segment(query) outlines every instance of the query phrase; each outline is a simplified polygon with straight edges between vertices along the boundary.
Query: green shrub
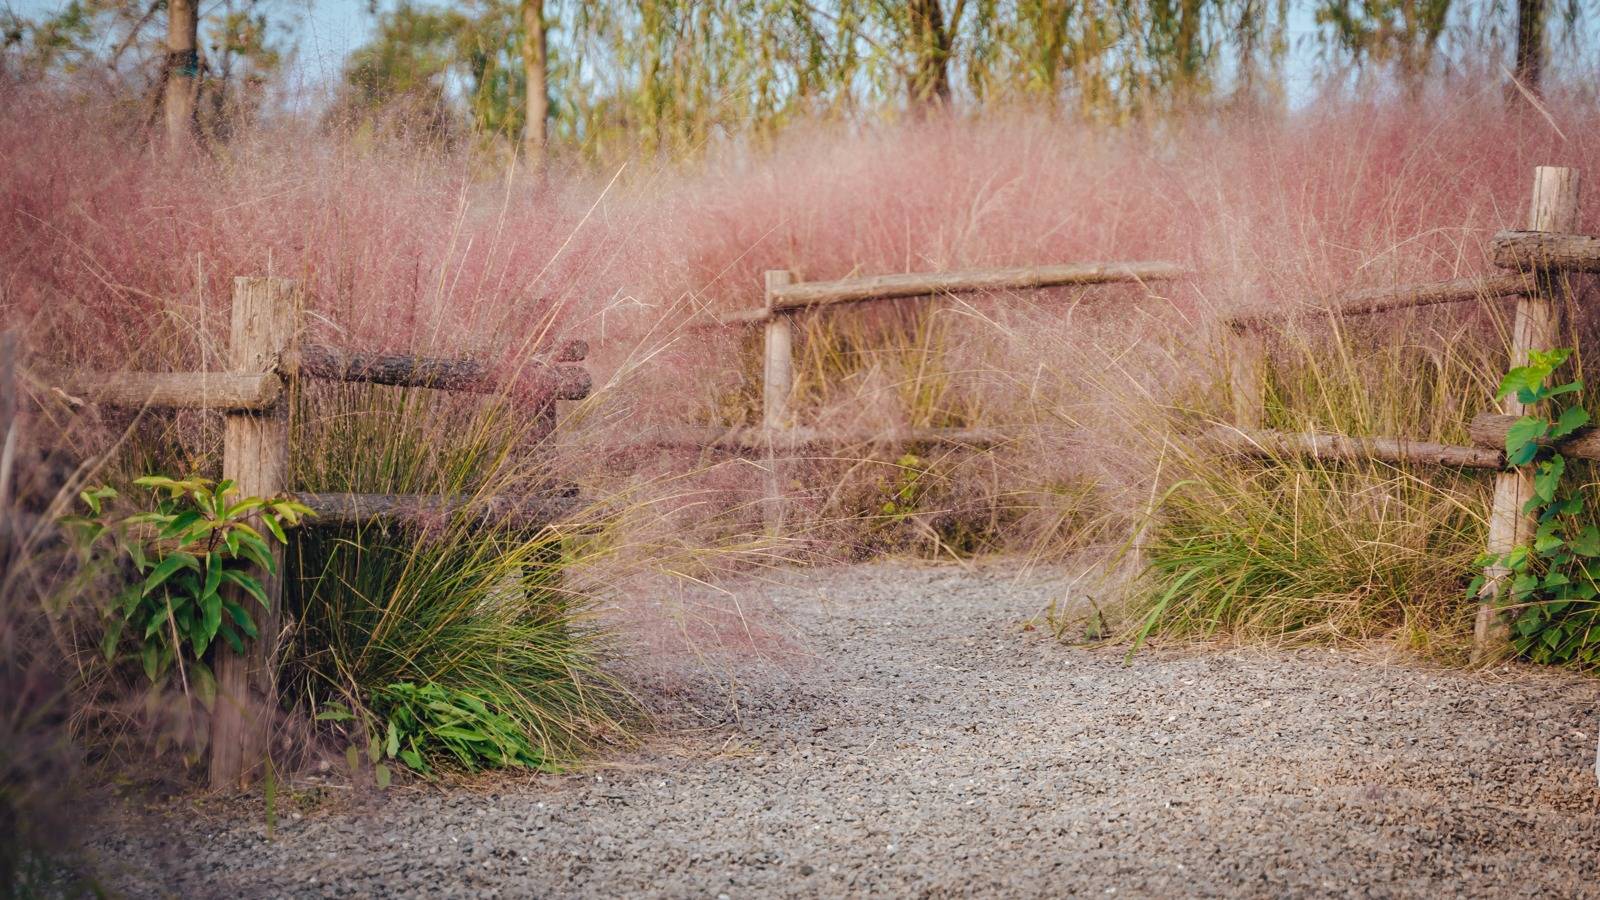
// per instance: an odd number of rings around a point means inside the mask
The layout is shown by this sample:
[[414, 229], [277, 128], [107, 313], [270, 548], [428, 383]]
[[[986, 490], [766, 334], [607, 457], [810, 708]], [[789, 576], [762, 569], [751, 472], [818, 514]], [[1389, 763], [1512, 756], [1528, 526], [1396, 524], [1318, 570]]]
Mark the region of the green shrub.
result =
[[[376, 715], [396, 684], [427, 685], [481, 702], [521, 730], [540, 760], [567, 760], [607, 735], [624, 731], [629, 695], [605, 669], [609, 644], [589, 613], [590, 599], [568, 586], [564, 573], [590, 565], [593, 536], [482, 517], [482, 508], [472, 504], [426, 522], [364, 524], [301, 530], [290, 546], [286, 600], [298, 624], [285, 653], [287, 686], [312, 709], [333, 701]], [[552, 464], [533, 452], [543, 443], [534, 423], [497, 398], [462, 398], [430, 391], [328, 384], [303, 393], [297, 406], [296, 478], [311, 490], [477, 497], [531, 492], [555, 483]]]
[[270, 604], [259, 575], [276, 576], [278, 569], [265, 536], [247, 521], [255, 519], [280, 543], [288, 542], [285, 529], [297, 525], [310, 509], [286, 498], [234, 498], [238, 491], [231, 480], [216, 483], [198, 476], [180, 480], [162, 476], [144, 476], [133, 482], [153, 492], [153, 508], [118, 517], [104, 505], [120, 496], [108, 485], [83, 491], [80, 496], [90, 515], [63, 517], [63, 523], [74, 530], [88, 554], [103, 540], [111, 541], [114, 555], [127, 554], [134, 576], [111, 605], [101, 647], [107, 661], [113, 661], [125, 635], [140, 647], [138, 654], [146, 677], [153, 683], [180, 660], [186, 685], [190, 678], [208, 704], [214, 695], [215, 679], [204, 660], [213, 641], [220, 637], [237, 652], [244, 652], [244, 641], [258, 636], [255, 621], [242, 599], [251, 597], [266, 610]]
[[1589, 414], [1580, 403], [1572, 403], [1557, 411], [1543, 406], [1558, 396], [1578, 394], [1582, 389], [1581, 379], [1554, 385], [1552, 375], [1572, 356], [1569, 349], [1530, 353], [1529, 365], [1511, 368], [1502, 382], [1498, 396], [1515, 395], [1535, 413], [1520, 417], [1508, 430], [1505, 450], [1508, 464], [1530, 470], [1533, 492], [1521, 513], [1534, 517], [1537, 525], [1531, 541], [1504, 554], [1485, 554], [1476, 562], [1485, 572], [1474, 579], [1468, 590], [1469, 599], [1476, 600], [1496, 569], [1507, 582], [1495, 596], [1513, 617], [1512, 647], [1523, 657], [1539, 663], [1594, 667], [1600, 660], [1600, 532], [1586, 508], [1584, 495], [1566, 485], [1571, 468], [1567, 459], [1548, 443], [1568, 436], [1591, 421]]

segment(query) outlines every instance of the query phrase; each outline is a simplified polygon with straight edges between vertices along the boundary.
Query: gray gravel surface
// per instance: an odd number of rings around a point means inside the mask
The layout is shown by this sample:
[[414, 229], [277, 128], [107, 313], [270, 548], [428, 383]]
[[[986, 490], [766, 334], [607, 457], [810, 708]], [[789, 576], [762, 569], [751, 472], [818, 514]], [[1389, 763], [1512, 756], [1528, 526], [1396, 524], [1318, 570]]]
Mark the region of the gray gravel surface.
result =
[[197, 896], [954, 896], [1113, 894], [1144, 896], [1600, 895], [1600, 838], [1593, 759], [1599, 687], [1593, 680], [1521, 669], [1481, 676], [1386, 662], [1371, 654], [1245, 650], [1144, 653], [1126, 666], [1119, 650], [1068, 648], [1021, 624], [1064, 588], [1065, 572], [882, 564], [792, 573], [745, 589], [769, 597], [816, 656], [808, 665], [751, 666], [731, 692], [738, 712], [728, 714], [722, 686], [685, 677], [671, 701], [718, 719], [654, 736], [643, 749], [584, 773], [455, 788], [397, 790], [284, 818], [270, 841], [258, 808], [180, 817], [107, 836], [98, 844], [114, 881], [134, 894]]

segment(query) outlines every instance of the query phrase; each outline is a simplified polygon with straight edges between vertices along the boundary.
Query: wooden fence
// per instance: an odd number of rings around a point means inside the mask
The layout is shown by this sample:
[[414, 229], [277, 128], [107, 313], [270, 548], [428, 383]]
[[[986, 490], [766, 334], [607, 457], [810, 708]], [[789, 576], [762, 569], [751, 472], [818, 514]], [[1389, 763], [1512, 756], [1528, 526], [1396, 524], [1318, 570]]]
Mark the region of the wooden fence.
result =
[[[1503, 450], [1509, 425], [1528, 410], [1514, 397], [1503, 399], [1501, 412], [1478, 415], [1470, 425], [1471, 446], [1457, 446], [1414, 441], [1403, 438], [1288, 433], [1262, 429], [1265, 401], [1265, 330], [1283, 317], [1239, 317], [1227, 322], [1228, 345], [1224, 354], [1230, 374], [1234, 424], [1216, 428], [1206, 437], [1220, 450], [1245, 456], [1272, 457], [1295, 455], [1330, 461], [1363, 460], [1497, 470], [1488, 521], [1487, 551], [1500, 556], [1529, 540], [1535, 527], [1522, 511], [1532, 492], [1531, 475], [1524, 470], [1506, 470]], [[1306, 314], [1355, 315], [1436, 304], [1516, 297], [1516, 308], [1508, 363], [1513, 366], [1527, 364], [1529, 350], [1551, 349], [1562, 343], [1561, 297], [1567, 294], [1566, 273], [1600, 271], [1600, 238], [1573, 234], [1579, 226], [1579, 172], [1567, 168], [1538, 167], [1535, 174], [1526, 230], [1496, 234], [1491, 246], [1493, 261], [1508, 274], [1366, 291], [1333, 298], [1308, 310]], [[1480, 600], [1474, 634], [1474, 658], [1481, 662], [1497, 660], [1508, 654], [1510, 622], [1499, 603], [1509, 573], [1502, 567], [1491, 568]], [[1586, 429], [1561, 442], [1562, 453], [1575, 458], [1600, 459], [1600, 433]]]
[[762, 424], [754, 429], [683, 426], [660, 428], [642, 437], [651, 444], [703, 447], [764, 454], [763, 516], [769, 530], [781, 527], [787, 506], [785, 486], [792, 455], [801, 449], [862, 443], [923, 443], [983, 447], [1004, 442], [1011, 430], [1001, 427], [885, 429], [866, 428], [820, 429], [797, 426], [789, 406], [794, 383], [793, 316], [821, 307], [904, 298], [933, 298], [964, 293], [1123, 283], [1141, 284], [1174, 280], [1187, 274], [1178, 264], [1163, 262], [1075, 264], [876, 276], [823, 282], [800, 282], [787, 270], [769, 270], [764, 275], [764, 305], [759, 308], [722, 315], [702, 314], [688, 324], [693, 328], [763, 326]]
[[[211, 409], [224, 413], [223, 478], [234, 480], [242, 496], [290, 495], [318, 513], [314, 524], [349, 524], [381, 519], [425, 518], [467, 510], [484, 520], [509, 521], [530, 529], [554, 522], [575, 504], [570, 493], [528, 496], [454, 497], [294, 492], [286, 481], [291, 436], [285, 394], [289, 379], [308, 378], [477, 393], [507, 392], [553, 423], [554, 400], [585, 398], [592, 388], [588, 371], [577, 364], [588, 352], [582, 341], [565, 344], [531, 364], [510, 383], [502, 383], [487, 364], [475, 360], [355, 353], [328, 346], [300, 342], [296, 285], [287, 279], [240, 276], [234, 283], [227, 371], [171, 373], [77, 372], [46, 376], [73, 400], [137, 407]], [[211, 721], [210, 778], [214, 787], [226, 786], [248, 777], [262, 757], [268, 712], [275, 707], [271, 668], [281, 597], [281, 578], [264, 579], [269, 603], [247, 656], [240, 656], [219, 642], [214, 665], [218, 693]]]
[[[482, 393], [512, 390], [520, 400], [548, 412], [556, 399], [582, 399], [591, 388], [581, 341], [555, 349], [508, 386], [481, 361], [358, 353], [299, 341], [295, 287], [284, 279], [244, 277], [235, 280], [227, 371], [196, 373], [70, 373], [56, 379], [66, 394], [105, 404], [221, 410], [225, 417], [223, 472], [246, 495], [291, 494], [332, 523], [429, 516], [470, 508], [486, 518], [514, 519], [531, 527], [552, 522], [571, 506], [571, 496], [469, 498], [291, 492], [286, 477], [290, 436], [284, 398], [286, 381], [298, 377]], [[1530, 538], [1531, 525], [1521, 511], [1532, 488], [1526, 472], [1505, 469], [1502, 450], [1508, 425], [1525, 410], [1514, 398], [1471, 423], [1472, 446], [1455, 446], [1393, 438], [1289, 433], [1264, 429], [1265, 332], [1288, 315], [1351, 315], [1503, 297], [1518, 298], [1510, 362], [1523, 365], [1530, 351], [1559, 343], [1561, 282], [1569, 272], [1600, 272], [1600, 238], [1577, 235], [1578, 173], [1564, 168], [1537, 168], [1527, 230], [1496, 235], [1492, 258], [1507, 274], [1363, 291], [1273, 316], [1238, 317], [1225, 324], [1233, 424], [1213, 429], [1205, 438], [1224, 453], [1258, 457], [1305, 456], [1323, 460], [1371, 460], [1497, 470], [1487, 549], [1500, 555]], [[786, 470], [795, 452], [811, 447], [882, 441], [988, 446], [1008, 439], [1004, 427], [937, 429], [819, 429], [797, 426], [792, 414], [794, 316], [819, 307], [901, 298], [1060, 286], [1171, 281], [1187, 274], [1172, 262], [1133, 262], [897, 275], [806, 283], [784, 270], [766, 272], [763, 306], [723, 316], [700, 314], [692, 327], [763, 327], [762, 421], [758, 428], [663, 427], [641, 436], [649, 444], [711, 447], [764, 457], [763, 519], [774, 529], [784, 522]], [[270, 692], [270, 667], [281, 583], [267, 584], [273, 602], [247, 659], [219, 646], [217, 707], [212, 719], [210, 771], [213, 785], [229, 785], [248, 775], [260, 756]], [[1507, 573], [1491, 571], [1478, 612], [1475, 643], [1478, 658], [1495, 658], [1505, 653], [1509, 629], [1497, 603]], [[10, 466], [16, 445], [10, 419], [16, 404], [0, 371], [0, 475]], [[1568, 456], [1600, 460], [1600, 430], [1585, 429], [1560, 444]], [[16, 355], [8, 337], [0, 349], [0, 370], [12, 364]], [[9, 478], [0, 477], [1, 511]]]

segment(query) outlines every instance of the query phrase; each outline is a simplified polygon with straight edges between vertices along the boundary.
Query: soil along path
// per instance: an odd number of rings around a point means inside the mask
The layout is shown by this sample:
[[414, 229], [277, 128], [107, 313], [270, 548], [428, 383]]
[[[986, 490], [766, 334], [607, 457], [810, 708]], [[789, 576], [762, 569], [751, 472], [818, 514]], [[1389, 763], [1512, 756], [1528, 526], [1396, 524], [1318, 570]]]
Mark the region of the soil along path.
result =
[[1130, 894], [1139, 895], [1576, 895], [1600, 893], [1600, 838], [1593, 759], [1600, 684], [1563, 675], [1521, 672], [1511, 681], [1379, 663], [1326, 651], [1145, 654], [1124, 666], [1120, 651], [1069, 649], [1019, 627], [1065, 583], [1059, 571], [1018, 579], [1006, 570], [879, 565], [790, 573], [785, 584], [753, 586], [786, 610], [818, 659], [788, 677], [756, 672], [740, 684], [738, 721], [658, 740], [623, 766], [475, 792], [392, 792], [360, 810], [285, 818], [269, 843], [260, 816], [102, 842], [109, 864], [162, 861], [124, 876], [132, 891], [200, 895], [471, 896], [749, 896]]

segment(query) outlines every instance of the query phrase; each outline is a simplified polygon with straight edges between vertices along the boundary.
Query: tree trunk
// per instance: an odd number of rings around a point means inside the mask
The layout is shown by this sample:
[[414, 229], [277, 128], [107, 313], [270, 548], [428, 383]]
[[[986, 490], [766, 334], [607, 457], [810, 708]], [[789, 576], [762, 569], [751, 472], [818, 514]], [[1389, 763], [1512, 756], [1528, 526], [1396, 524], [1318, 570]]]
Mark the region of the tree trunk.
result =
[[199, 80], [198, 27], [198, 0], [168, 0], [167, 54], [164, 76], [164, 104], [168, 150], [176, 150], [188, 144], [194, 138], [196, 119], [196, 103]]
[[1515, 69], [1515, 77], [1522, 87], [1536, 97], [1540, 95], [1540, 85], [1542, 65], [1545, 0], [1517, 0], [1518, 22]]
[[543, 0], [522, 0], [522, 12], [524, 33], [523, 46], [523, 61], [526, 85], [524, 151], [529, 166], [535, 169], [542, 168], [546, 151], [548, 107], [546, 28]]
[[939, 0], [909, 0], [911, 30], [916, 59], [911, 78], [909, 104], [914, 115], [922, 115], [930, 108], [947, 104], [951, 94], [948, 67], [950, 39]]

